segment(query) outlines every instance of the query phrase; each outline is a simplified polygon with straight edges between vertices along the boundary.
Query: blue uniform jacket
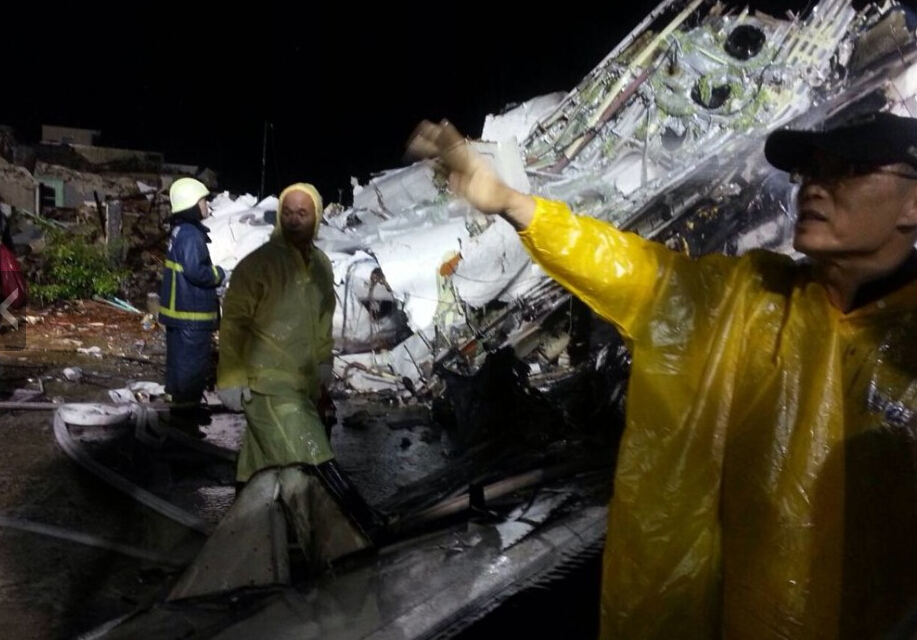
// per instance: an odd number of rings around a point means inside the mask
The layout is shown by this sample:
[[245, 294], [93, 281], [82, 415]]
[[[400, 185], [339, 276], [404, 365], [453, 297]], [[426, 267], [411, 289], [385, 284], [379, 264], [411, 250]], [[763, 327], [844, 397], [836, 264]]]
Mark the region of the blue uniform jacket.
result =
[[167, 256], [164, 266], [160, 297], [159, 322], [168, 327], [216, 330], [219, 325], [219, 301], [216, 290], [226, 277], [223, 268], [213, 265], [206, 245], [210, 242], [207, 228], [198, 221], [179, 216], [172, 216], [172, 228]]

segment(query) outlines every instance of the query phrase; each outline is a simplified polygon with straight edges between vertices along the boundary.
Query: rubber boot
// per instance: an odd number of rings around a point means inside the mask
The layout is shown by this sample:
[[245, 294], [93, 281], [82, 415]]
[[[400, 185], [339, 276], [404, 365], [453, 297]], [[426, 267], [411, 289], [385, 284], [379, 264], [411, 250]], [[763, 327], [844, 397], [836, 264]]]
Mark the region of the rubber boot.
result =
[[353, 521], [372, 542], [378, 548], [390, 540], [390, 532], [385, 515], [369, 505], [348, 479], [336, 460], [331, 460], [314, 467], [316, 473], [321, 479], [330, 492]]

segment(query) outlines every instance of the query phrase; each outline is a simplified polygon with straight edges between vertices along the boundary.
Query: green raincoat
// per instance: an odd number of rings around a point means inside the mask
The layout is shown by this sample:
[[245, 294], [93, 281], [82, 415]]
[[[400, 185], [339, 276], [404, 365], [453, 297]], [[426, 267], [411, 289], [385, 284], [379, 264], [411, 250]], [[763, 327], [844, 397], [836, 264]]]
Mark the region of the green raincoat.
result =
[[302, 463], [317, 465], [334, 458], [324, 427], [316, 410], [320, 389], [319, 364], [332, 362], [332, 322], [335, 305], [332, 266], [326, 254], [316, 247], [312, 247], [310, 263], [306, 265], [300, 252], [286, 242], [280, 229], [278, 222], [269, 241], [242, 259], [233, 272], [223, 303], [219, 335], [218, 388], [249, 387], [253, 397], [244, 407], [248, 424], [239, 454], [237, 480], [246, 482], [255, 471], [268, 466]]
[[565, 204], [538, 199], [534, 220], [519, 236], [545, 271], [618, 328], [633, 353], [626, 422], [611, 503], [603, 569], [600, 638], [626, 640], [741, 640], [854, 638], [861, 640], [883, 637], [917, 600], [917, 283], [913, 282], [877, 301], [845, 314], [830, 304], [825, 290], [813, 281], [808, 268], [778, 254], [754, 250], [740, 258], [711, 255], [696, 260], [588, 217], [573, 216]]

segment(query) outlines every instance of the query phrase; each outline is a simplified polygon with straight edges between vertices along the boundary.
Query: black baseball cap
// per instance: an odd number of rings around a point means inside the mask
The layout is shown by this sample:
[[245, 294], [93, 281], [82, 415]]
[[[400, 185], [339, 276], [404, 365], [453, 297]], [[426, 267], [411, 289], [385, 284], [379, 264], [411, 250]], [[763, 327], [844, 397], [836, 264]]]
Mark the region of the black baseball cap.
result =
[[783, 171], [792, 172], [808, 165], [814, 152], [821, 151], [857, 163], [876, 166], [899, 163], [907, 163], [917, 168], [917, 118], [900, 116], [885, 112], [875, 112], [858, 118], [853, 121], [824, 131], [780, 130], [771, 133], [766, 140], [764, 152], [768, 163]]

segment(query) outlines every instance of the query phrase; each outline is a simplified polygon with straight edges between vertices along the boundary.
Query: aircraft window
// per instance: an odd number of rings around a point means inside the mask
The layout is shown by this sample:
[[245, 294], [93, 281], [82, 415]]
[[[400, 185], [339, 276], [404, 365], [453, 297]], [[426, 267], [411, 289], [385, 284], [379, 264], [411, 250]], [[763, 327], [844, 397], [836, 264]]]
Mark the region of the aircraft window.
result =
[[678, 133], [670, 127], [666, 127], [661, 136], [661, 139], [663, 147], [668, 150], [673, 150], [679, 148], [685, 140], [686, 136], [685, 132]]
[[711, 85], [708, 77], [701, 77], [694, 85], [691, 92], [691, 98], [698, 104], [709, 109], [714, 110], [720, 108], [727, 100], [730, 97], [731, 89], [728, 84]]
[[740, 25], [733, 30], [728, 36], [724, 46], [725, 51], [734, 58], [741, 60], [747, 60], [758, 54], [762, 48], [766, 40], [766, 36], [762, 30], [756, 27], [749, 25]]

